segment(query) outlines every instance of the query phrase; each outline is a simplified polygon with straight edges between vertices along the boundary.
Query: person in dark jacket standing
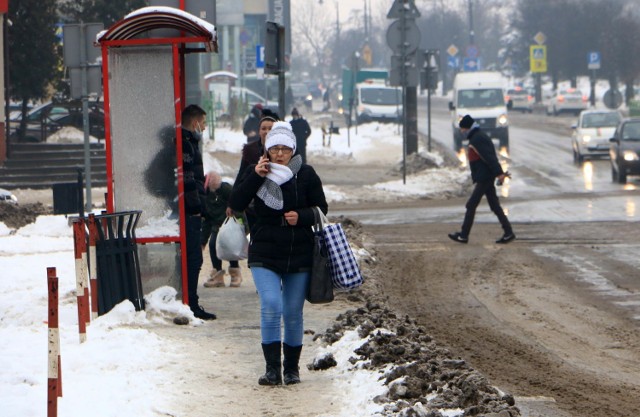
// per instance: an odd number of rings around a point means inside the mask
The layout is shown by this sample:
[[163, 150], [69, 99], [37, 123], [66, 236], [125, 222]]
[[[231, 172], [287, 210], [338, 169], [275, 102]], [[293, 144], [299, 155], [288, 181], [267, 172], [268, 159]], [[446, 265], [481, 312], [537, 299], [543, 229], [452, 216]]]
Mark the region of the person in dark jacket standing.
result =
[[296, 138], [297, 153], [302, 157], [302, 162], [305, 163], [307, 162], [306, 153], [306, 144], [307, 140], [311, 133], [311, 129], [308, 123], [298, 112], [297, 108], [293, 108], [291, 113], [292, 119], [290, 122], [293, 132]]
[[[267, 136], [265, 146], [268, 152], [255, 164], [249, 167], [234, 186], [231, 197], [231, 209], [242, 212], [254, 199], [256, 220], [252, 227], [248, 261], [260, 299], [261, 309], [261, 334], [262, 348], [266, 364], [266, 373], [257, 380], [260, 385], [296, 384], [300, 382], [298, 365], [303, 341], [303, 309], [309, 281], [314, 237], [311, 227], [315, 223], [313, 207], [317, 206], [326, 214], [328, 209], [320, 178], [312, 167], [303, 163], [300, 155], [295, 155], [296, 141], [289, 122], [276, 122]], [[285, 324], [282, 338], [281, 322]], [[284, 352], [284, 362], [280, 359]]]
[[249, 115], [245, 121], [243, 125], [243, 132], [247, 138], [248, 143], [253, 141], [257, 139], [259, 121], [261, 120], [263, 107], [261, 103], [256, 103], [252, 108]]
[[182, 112], [182, 138], [183, 174], [185, 217], [185, 230], [188, 284], [188, 291], [189, 305], [195, 317], [205, 320], [211, 320], [216, 319], [216, 315], [205, 311], [198, 303], [199, 299], [197, 292], [199, 275], [203, 261], [202, 250], [200, 244], [200, 238], [205, 195], [203, 161], [199, 145], [202, 138], [202, 132], [206, 125], [206, 112], [197, 105], [188, 105]]
[[[225, 282], [224, 280], [225, 272], [222, 266], [222, 261], [217, 257], [216, 246], [216, 241], [219, 229], [227, 217], [226, 210], [231, 192], [232, 187], [228, 182], [223, 182], [220, 175], [214, 171], [210, 171], [207, 175], [205, 180], [206, 200], [201, 237], [201, 246], [203, 251], [208, 242], [209, 248], [209, 253], [213, 269], [210, 275], [210, 279], [204, 283], [204, 287], [225, 287]], [[228, 272], [231, 277], [230, 287], [240, 287], [242, 280], [241, 271], [237, 260], [231, 260], [229, 264]]]
[[479, 126], [470, 115], [465, 115], [459, 122], [461, 133], [467, 135], [469, 141], [468, 150], [468, 158], [472, 180], [475, 185], [474, 189], [466, 205], [466, 211], [461, 231], [449, 234], [449, 238], [460, 243], [468, 243], [469, 236], [474, 220], [476, 210], [483, 196], [486, 196], [488, 204], [500, 222], [504, 232], [503, 236], [495, 242], [499, 244], [505, 244], [514, 240], [516, 236], [513, 232], [512, 227], [500, 204], [494, 183], [497, 177], [498, 184], [502, 184], [506, 178], [510, 176], [508, 172], [504, 172], [500, 164], [492, 141], [485, 133], [481, 131]]

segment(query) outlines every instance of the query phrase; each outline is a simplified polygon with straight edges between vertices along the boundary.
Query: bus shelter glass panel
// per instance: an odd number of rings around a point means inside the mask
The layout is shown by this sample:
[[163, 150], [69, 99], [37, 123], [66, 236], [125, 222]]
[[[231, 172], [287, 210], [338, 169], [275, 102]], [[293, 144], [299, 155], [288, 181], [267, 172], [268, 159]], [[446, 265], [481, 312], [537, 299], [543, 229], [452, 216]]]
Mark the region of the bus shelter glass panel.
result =
[[114, 189], [114, 206], [116, 211], [142, 210], [142, 214], [136, 232], [137, 238], [169, 236], [179, 236], [178, 192], [176, 174], [175, 141], [175, 118], [172, 46], [141, 47], [113, 48], [109, 49], [111, 133]]
[[163, 286], [169, 286], [174, 288], [179, 292], [178, 299], [182, 297], [181, 293], [182, 283], [180, 265], [181, 267], [179, 245], [175, 243], [168, 243], [164, 244], [152, 244], [138, 245], [138, 254], [140, 266], [140, 274], [143, 293], [147, 294]]

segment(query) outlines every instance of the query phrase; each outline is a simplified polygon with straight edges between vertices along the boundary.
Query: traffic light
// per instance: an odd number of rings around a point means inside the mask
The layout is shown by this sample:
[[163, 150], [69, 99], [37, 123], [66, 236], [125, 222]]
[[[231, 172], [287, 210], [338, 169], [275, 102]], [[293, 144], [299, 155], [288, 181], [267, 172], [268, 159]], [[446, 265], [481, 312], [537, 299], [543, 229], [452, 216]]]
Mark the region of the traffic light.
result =
[[280, 25], [276, 22], [266, 21], [266, 31], [264, 49], [264, 58], [265, 74], [277, 74], [285, 70], [285, 56], [284, 52], [285, 34], [284, 26]]

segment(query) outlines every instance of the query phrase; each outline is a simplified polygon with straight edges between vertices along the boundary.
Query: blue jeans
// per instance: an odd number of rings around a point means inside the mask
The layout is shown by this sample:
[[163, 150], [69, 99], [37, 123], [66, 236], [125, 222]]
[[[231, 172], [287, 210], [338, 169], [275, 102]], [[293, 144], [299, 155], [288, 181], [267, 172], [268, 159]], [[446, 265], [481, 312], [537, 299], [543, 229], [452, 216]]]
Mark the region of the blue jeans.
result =
[[264, 267], [251, 267], [252, 276], [260, 297], [261, 309], [261, 327], [262, 343], [267, 344], [281, 341], [281, 323], [284, 322], [284, 343], [294, 347], [301, 346], [303, 339], [303, 308], [307, 291], [310, 272], [305, 272], [280, 274]]

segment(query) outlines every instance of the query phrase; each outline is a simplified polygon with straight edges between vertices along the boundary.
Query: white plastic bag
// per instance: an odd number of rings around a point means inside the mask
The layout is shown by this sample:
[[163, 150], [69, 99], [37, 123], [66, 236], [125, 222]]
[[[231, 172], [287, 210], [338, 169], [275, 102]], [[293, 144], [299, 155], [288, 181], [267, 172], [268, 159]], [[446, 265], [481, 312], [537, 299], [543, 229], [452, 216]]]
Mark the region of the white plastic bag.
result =
[[216, 240], [216, 255], [221, 260], [229, 261], [246, 259], [248, 256], [248, 249], [249, 243], [245, 234], [245, 230], [244, 225], [239, 222], [234, 216], [228, 216], [225, 220], [218, 232]]

